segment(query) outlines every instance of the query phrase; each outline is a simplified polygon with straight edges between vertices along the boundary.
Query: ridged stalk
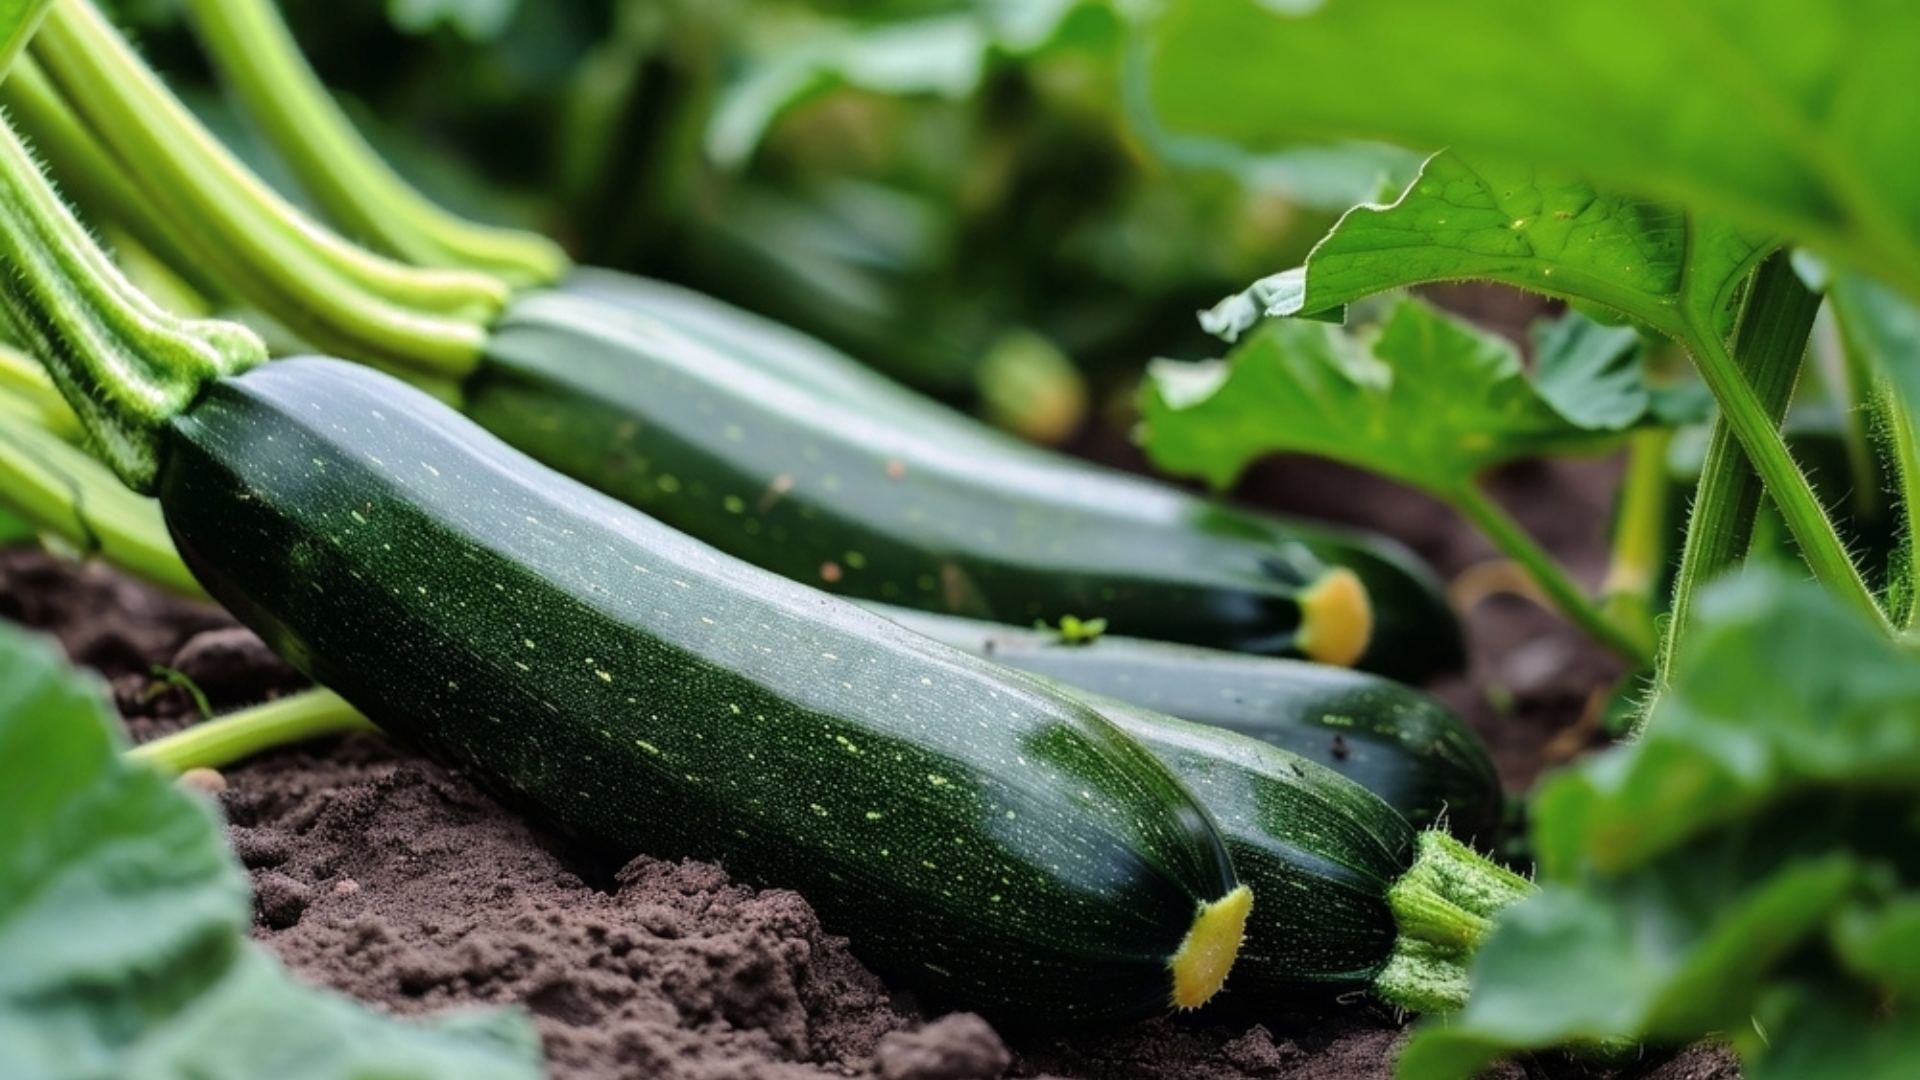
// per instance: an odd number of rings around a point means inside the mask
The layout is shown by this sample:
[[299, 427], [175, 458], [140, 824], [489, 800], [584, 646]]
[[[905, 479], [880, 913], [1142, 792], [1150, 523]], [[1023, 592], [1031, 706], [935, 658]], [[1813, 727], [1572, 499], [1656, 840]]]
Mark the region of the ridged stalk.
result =
[[218, 278], [315, 346], [348, 356], [455, 378], [471, 370], [486, 340], [485, 324], [506, 301], [506, 285], [491, 275], [407, 267], [355, 247], [288, 204], [239, 162], [174, 98], [87, 0], [56, 0], [31, 48], [63, 95], [125, 168], [146, 178], [153, 203], [180, 229], [198, 231], [196, 249], [213, 261]]
[[491, 273], [516, 286], [551, 283], [565, 274], [570, 262], [560, 247], [538, 233], [486, 226], [462, 219], [434, 204], [400, 177], [360, 134], [310, 68], [271, 0], [188, 0], [196, 27], [223, 75], [307, 191], [350, 234], [366, 238], [400, 258], [420, 266], [466, 268]]
[[1457, 1011], [1467, 1000], [1471, 959], [1491, 931], [1496, 914], [1534, 891], [1532, 882], [1491, 862], [1443, 832], [1421, 832], [1414, 864], [1390, 890], [1387, 899], [1398, 929], [1398, 942], [1385, 968], [1374, 982], [1375, 991], [1386, 1001], [1415, 1012], [1436, 1013]]
[[230, 323], [182, 319], [159, 308], [125, 280], [55, 193], [23, 143], [9, 125], [0, 125], [0, 259], [10, 272], [0, 276], [0, 292], [15, 328], [46, 368], [92, 438], [101, 457], [128, 486], [143, 493], [151, 492], [160, 462], [161, 442], [166, 421], [190, 405], [206, 382], [266, 360], [266, 346], [247, 329]]

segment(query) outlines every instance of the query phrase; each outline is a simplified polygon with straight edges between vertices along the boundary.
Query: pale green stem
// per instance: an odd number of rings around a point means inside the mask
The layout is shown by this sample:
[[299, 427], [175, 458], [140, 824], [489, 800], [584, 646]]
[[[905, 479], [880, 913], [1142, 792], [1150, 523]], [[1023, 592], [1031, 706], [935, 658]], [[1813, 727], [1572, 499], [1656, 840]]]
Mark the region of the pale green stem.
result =
[[157, 475], [165, 424], [191, 403], [206, 382], [265, 360], [265, 346], [243, 328], [230, 324], [176, 318], [143, 299], [94, 245], [90, 235], [58, 198], [11, 127], [0, 123], [0, 260], [9, 271], [0, 277], [0, 289], [16, 330], [22, 333], [84, 425], [102, 457], [130, 488], [149, 492]]
[[1512, 517], [1477, 486], [1470, 483], [1442, 494], [1448, 502], [1530, 575], [1560, 613], [1602, 645], [1636, 667], [1651, 661], [1652, 642], [1610, 622], [1561, 564], [1532, 538]]
[[486, 340], [485, 324], [507, 298], [504, 283], [486, 274], [404, 267], [352, 246], [293, 208], [236, 160], [169, 92], [86, 0], [57, 0], [32, 48], [60, 89], [121, 162], [145, 178], [153, 200], [179, 227], [199, 229], [210, 241], [202, 248], [218, 258], [217, 277], [314, 345], [354, 357], [414, 367], [435, 377], [457, 377], [471, 370]]
[[1915, 514], [1920, 511], [1920, 445], [1916, 439], [1912, 412], [1888, 379], [1875, 380], [1870, 399], [1872, 408], [1878, 413], [1888, 448], [1902, 517], [1900, 543], [1889, 591], [1891, 600], [1897, 592], [1898, 603], [1890, 614], [1903, 634], [1911, 636], [1920, 624], [1920, 597], [1916, 596], [1915, 574], [1920, 572], [1920, 534], [1916, 533]]
[[317, 688], [197, 724], [129, 750], [127, 755], [178, 774], [194, 768], [221, 768], [265, 751], [303, 741], [361, 731], [378, 731], [375, 725], [333, 692]]
[[195, 243], [196, 238], [171, 224], [140, 187], [65, 102], [32, 56], [21, 57], [0, 89], [0, 98], [19, 129], [31, 138], [71, 196], [88, 212], [116, 224], [158, 257], [202, 296], [221, 297], [232, 293], [205, 271], [218, 257]]
[[24, 412], [37, 426], [47, 429], [66, 442], [76, 442], [85, 436], [80, 421], [38, 361], [6, 345], [0, 345], [0, 394], [16, 412]]
[[1657, 427], [1636, 432], [1630, 437], [1627, 471], [1620, 488], [1618, 513], [1613, 528], [1609, 570], [1601, 588], [1602, 614], [1615, 625], [1630, 629], [1634, 637], [1654, 641], [1655, 594], [1666, 559], [1667, 511], [1672, 484], [1667, 460], [1674, 433], [1671, 428]]
[[495, 274], [516, 285], [546, 284], [561, 278], [570, 266], [564, 251], [537, 233], [479, 225], [452, 215], [425, 198], [394, 171], [361, 136], [309, 66], [270, 0], [189, 0], [196, 27], [224, 75], [306, 189], [348, 232], [372, 238], [397, 256], [419, 265], [471, 269]]
[[9, 0], [0, 4], [0, 17], [7, 21], [5, 37], [0, 37], [0, 79], [6, 78], [13, 64], [19, 57], [38, 28], [52, 0]]
[[44, 534], [56, 537], [80, 554], [99, 556], [117, 567], [178, 595], [204, 599], [206, 595], [181, 560], [165, 526], [157, 502], [128, 490], [107, 468], [89, 454], [36, 423], [25, 406], [0, 393], [0, 502]]

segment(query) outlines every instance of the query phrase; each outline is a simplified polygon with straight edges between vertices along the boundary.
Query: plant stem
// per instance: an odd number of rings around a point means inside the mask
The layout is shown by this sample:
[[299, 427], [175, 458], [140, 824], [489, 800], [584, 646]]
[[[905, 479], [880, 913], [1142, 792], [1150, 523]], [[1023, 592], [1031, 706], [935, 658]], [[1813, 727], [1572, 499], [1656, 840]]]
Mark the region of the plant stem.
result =
[[123, 278], [53, 191], [10, 126], [0, 123], [0, 259], [9, 271], [0, 277], [0, 291], [15, 327], [43, 363], [110, 467], [134, 491], [150, 491], [158, 470], [162, 435], [167, 422], [191, 403], [206, 382], [265, 360], [265, 346], [246, 329], [228, 323], [181, 319], [157, 308]]
[[1902, 634], [1911, 635], [1920, 623], [1920, 605], [1915, 594], [1915, 574], [1920, 571], [1920, 534], [1916, 534], [1914, 513], [1920, 509], [1920, 444], [1916, 440], [1913, 414], [1888, 379], [1875, 380], [1869, 406], [1880, 418], [1880, 427], [1887, 442], [1898, 495], [1897, 503], [1903, 515], [1900, 540], [1891, 572], [1890, 599], [1897, 600], [1889, 614]]
[[1446, 494], [1448, 502], [1521, 566], [1546, 594], [1561, 613], [1594, 639], [1633, 665], [1643, 665], [1651, 659], [1651, 640], [1638, 638], [1633, 632], [1609, 621], [1558, 561], [1538, 544], [1511, 516], [1476, 485], [1469, 483]]
[[[1731, 358], [1722, 353], [1710, 364], [1705, 356], [1695, 355], [1703, 373], [1722, 402], [1722, 413], [1714, 422], [1682, 552], [1668, 624], [1656, 664], [1654, 694], [1661, 693], [1675, 664], [1696, 590], [1746, 557], [1763, 491], [1773, 495], [1812, 564], [1815, 550], [1801, 535], [1816, 528], [1806, 521], [1808, 505], [1828, 538], [1824, 562], [1830, 564], [1835, 552], [1844, 566], [1841, 583], [1852, 582], [1853, 590], [1840, 590], [1857, 604], [1862, 600], [1877, 620], [1885, 621], [1807, 483], [1784, 449], [1778, 430], [1798, 378], [1820, 299], [1799, 280], [1784, 250], [1767, 258], [1758, 269], [1735, 331], [1735, 352]], [[1742, 444], [1772, 447], [1802, 491], [1789, 482], [1763, 484]], [[1768, 438], [1741, 439], [1736, 435], [1741, 415], [1746, 426], [1763, 429]], [[1817, 575], [1825, 582], [1838, 568], [1813, 564]], [[1738, 391], [1724, 396], [1714, 378]], [[1800, 525], [1788, 507], [1797, 507]], [[1633, 734], [1644, 725], [1645, 711]]]
[[21, 57], [0, 87], [0, 101], [60, 178], [69, 195], [88, 212], [124, 228], [205, 297], [221, 297], [230, 293], [204, 270], [210, 258], [166, 218], [60, 96], [38, 63], [30, 56]]
[[545, 284], [562, 277], [570, 264], [560, 247], [536, 233], [483, 226], [456, 217], [426, 199], [382, 160], [337, 106], [306, 61], [270, 0], [189, 0], [196, 26], [220, 69], [280, 154], [327, 213], [351, 233], [370, 237], [396, 255], [418, 265], [470, 269], [492, 273], [515, 285]]
[[26, 0], [5, 5], [11, 10], [12, 25], [5, 37], [0, 38], [0, 79], [6, 78], [13, 64], [19, 57], [38, 28], [52, 0]]
[[[1683, 630], [1693, 588], [1745, 556], [1752, 523], [1749, 501], [1743, 471], [1757, 473], [1767, 495], [1774, 500], [1817, 580], [1883, 627], [1886, 619], [1807, 480], [1787, 451], [1778, 426], [1797, 377], [1818, 300], [1799, 279], [1782, 251], [1762, 262], [1742, 311], [1733, 352], [1708, 328], [1692, 322], [1689, 335], [1696, 366], [1720, 408], [1688, 534], [1688, 546], [1706, 545], [1691, 563], [1684, 550], [1668, 637], [1670, 644]], [[1735, 485], [1724, 493], [1718, 490], [1721, 484]]]
[[505, 284], [488, 275], [406, 267], [360, 250], [301, 214], [238, 162], [167, 90], [86, 0], [57, 0], [32, 46], [61, 91], [127, 169], [148, 179], [151, 198], [178, 228], [199, 230], [203, 255], [212, 259], [219, 279], [315, 345], [351, 356], [455, 378], [470, 371], [487, 337], [484, 325], [506, 300]]
[[1655, 593], [1662, 575], [1666, 544], [1667, 510], [1672, 485], [1667, 459], [1673, 436], [1672, 428], [1656, 427], [1634, 433], [1630, 438], [1628, 468], [1620, 489], [1619, 507], [1613, 530], [1609, 570], [1600, 590], [1602, 614], [1614, 625], [1633, 628], [1634, 637], [1650, 642], [1655, 639], [1654, 621]]
[[359, 731], [378, 731], [374, 724], [329, 690], [314, 689], [197, 724], [129, 750], [127, 756], [179, 774], [193, 768], [220, 768], [264, 751], [300, 741]]

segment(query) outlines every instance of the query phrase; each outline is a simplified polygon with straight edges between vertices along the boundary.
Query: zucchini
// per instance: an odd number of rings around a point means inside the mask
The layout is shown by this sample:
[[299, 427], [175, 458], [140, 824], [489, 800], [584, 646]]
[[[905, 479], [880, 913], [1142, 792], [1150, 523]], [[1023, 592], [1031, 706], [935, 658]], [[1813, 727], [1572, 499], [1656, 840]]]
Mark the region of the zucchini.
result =
[[1206, 816], [1152, 759], [1083, 705], [820, 593], [738, 562], [529, 461], [420, 392], [347, 362], [300, 358], [216, 381], [171, 426], [157, 493], [180, 554], [206, 589], [292, 662], [396, 734], [492, 780], [510, 798], [619, 851], [718, 859], [748, 881], [798, 888], [870, 961], [936, 998], [999, 1015], [1058, 1023], [1113, 1022], [1201, 1002], [1224, 975], [1245, 903]]
[[1228, 729], [1294, 753], [1358, 782], [1419, 828], [1438, 826], [1485, 849], [1498, 842], [1506, 805], [1498, 773], [1483, 744], [1459, 716], [1433, 697], [1393, 681], [1356, 671], [1286, 659], [1251, 656], [1103, 634], [1091, 641], [1067, 643], [1059, 632], [1030, 630], [875, 604], [874, 609], [914, 631], [1001, 664], [1182, 719]]
[[1488, 862], [1442, 832], [1416, 830], [1376, 796], [1329, 769], [1239, 733], [1179, 720], [1098, 694], [1087, 701], [1167, 764], [1216, 818], [1237, 871], [1263, 901], [1254, 905], [1227, 991], [1213, 1004], [1224, 1011], [1270, 1020], [1283, 1006], [1368, 989], [1392, 1004], [1419, 1012], [1451, 1012], [1466, 1001], [1469, 962], [1497, 913], [1532, 890], [1527, 880]]
[[[807, 389], [803, 379], [740, 391], [702, 368], [663, 366], [662, 353], [698, 348], [633, 310], [565, 292], [524, 293], [490, 336], [487, 325], [506, 291], [486, 275], [410, 270], [373, 258], [303, 218], [231, 158], [87, 5], [57, 5], [33, 43], [53, 93], [21, 95], [18, 104], [69, 149], [100, 142], [123, 164], [156, 178], [145, 199], [121, 198], [112, 213], [144, 223], [162, 247], [191, 251], [216, 279], [309, 341], [412, 376], [453, 400], [465, 396], [484, 423], [524, 451], [743, 558], [847, 595], [1014, 621], [1076, 613], [1105, 615], [1122, 632], [1253, 652], [1296, 653], [1413, 678], [1460, 661], [1460, 636], [1432, 582], [1402, 550], [1328, 530], [1230, 511], [1174, 489], [1025, 448], [953, 420], [929, 421], [930, 405], [903, 407], [900, 392]], [[740, 449], [713, 442], [726, 431], [742, 432]], [[780, 456], [812, 448], [820, 460]], [[806, 363], [825, 368], [815, 348]]]
[[844, 595], [1016, 622], [1095, 612], [1121, 632], [1252, 652], [1297, 652], [1347, 664], [1365, 651], [1372, 619], [1366, 591], [1351, 572], [1327, 568], [1300, 539], [1267, 522], [1243, 518], [1173, 489], [1025, 448], [987, 454], [983, 435], [968, 443], [940, 438], [769, 372], [645, 316], [560, 293], [521, 295], [497, 327], [481, 366], [464, 384], [467, 413], [517, 448], [740, 558]]
[[[988, 520], [1083, 515], [1074, 493], [1097, 489], [1111, 505], [1138, 499], [1166, 553], [1163, 573], [1176, 577], [1184, 564], [1223, 535], [1250, 545], [1240, 561], [1274, 556], [1297, 562], [1299, 552], [1357, 575], [1370, 602], [1371, 635], [1355, 666], [1408, 682], [1465, 667], [1465, 639], [1439, 580], [1415, 553], [1391, 539], [1364, 531], [1220, 505], [1157, 482], [1088, 464], [1023, 442], [898, 384], [814, 337], [685, 288], [614, 271], [579, 267], [558, 290], [603, 305], [614, 315], [637, 314], [659, 320], [740, 363], [832, 400], [835, 409], [859, 412], [862, 422], [884, 426], [898, 445], [941, 460], [975, 462], [986, 471], [1006, 471], [1026, 480], [987, 513]], [[1139, 619], [1123, 626], [1100, 604], [1075, 605], [1043, 589], [1040, 603], [1000, 603], [992, 612], [945, 603], [945, 597], [897, 589], [889, 594], [870, 576], [827, 586], [852, 596], [964, 615], [1019, 621], [1072, 613], [1101, 615], [1126, 634], [1253, 652], [1305, 652], [1316, 660], [1346, 663], [1326, 650], [1283, 650], [1258, 633], [1191, 633]], [[550, 309], [510, 313], [500, 329], [553, 323], [555, 365], [570, 356], [564, 316]], [[525, 348], [516, 340], [504, 355], [498, 337], [491, 358], [526, 364]], [[1272, 603], [1272, 585], [1244, 597], [1252, 608]], [[922, 482], [911, 468], [888, 486], [896, 490]], [[835, 556], [825, 550], [811, 568], [794, 561], [796, 572], [812, 572]], [[1120, 514], [1112, 525], [1129, 530], [1143, 527]], [[662, 498], [653, 496], [652, 512], [668, 513]], [[1020, 563], [1025, 555], [1009, 549], [1003, 557]], [[643, 354], [632, 362], [642, 371], [651, 363]], [[572, 315], [591, 326], [591, 313]], [[871, 465], [853, 477], [872, 475]]]

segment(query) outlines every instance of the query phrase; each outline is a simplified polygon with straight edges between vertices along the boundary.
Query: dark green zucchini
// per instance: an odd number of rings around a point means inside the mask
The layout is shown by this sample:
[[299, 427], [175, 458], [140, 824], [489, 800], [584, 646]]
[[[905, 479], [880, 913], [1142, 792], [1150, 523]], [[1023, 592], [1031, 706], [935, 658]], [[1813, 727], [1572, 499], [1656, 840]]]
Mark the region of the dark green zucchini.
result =
[[1414, 1012], [1441, 1012], [1459, 1008], [1466, 1000], [1468, 964], [1497, 912], [1532, 890], [1527, 880], [1491, 864], [1443, 833], [1416, 830], [1377, 797], [1329, 769], [1241, 733], [1183, 721], [1099, 694], [1086, 699], [1165, 763], [1215, 816], [1237, 871], [1259, 898], [1248, 918], [1242, 948], [1226, 991], [1213, 1007], [1256, 1017], [1269, 1017], [1286, 1005], [1363, 989]]
[[[830, 399], [827, 415], [851, 410], [866, 424], [880, 424], [905, 446], [1015, 474], [1026, 481], [990, 509], [989, 520], [1083, 516], [1072, 494], [1094, 487], [1115, 504], [1139, 499], [1165, 552], [1165, 575], [1176, 576], [1191, 556], [1204, 571], [1206, 549], [1226, 535], [1291, 562], [1302, 549], [1326, 565], [1352, 570], [1364, 585], [1371, 605], [1371, 639], [1356, 666], [1410, 682], [1465, 665], [1464, 638], [1439, 582], [1415, 554], [1388, 538], [1355, 530], [1222, 506], [1159, 483], [1095, 466], [1022, 442], [894, 382], [813, 337], [687, 289], [618, 272], [582, 268], [561, 285], [561, 291], [600, 302], [615, 311], [655, 317], [744, 365]], [[1126, 626], [1098, 607], [1060, 602], [1042, 591], [1048, 613], [1020, 603], [997, 605], [991, 617], [1014, 621], [1065, 614], [1105, 615], [1122, 633], [1246, 651], [1276, 653], [1271, 636], [1227, 627], [1209, 634], [1164, 630], [1143, 619]], [[947, 605], [944, 595], [901, 591], [881, 596], [870, 576], [835, 587], [849, 595], [964, 615], [985, 616], [981, 609]], [[564, 325], [553, 335], [557, 365], [570, 354]], [[1274, 593], [1271, 585], [1253, 590], [1247, 604], [1262, 607]], [[530, 328], [557, 317], [553, 310], [527, 313]], [[891, 478], [895, 489], [921, 482], [910, 472]], [[654, 512], [665, 512], [662, 497], [653, 496]], [[1141, 528], [1122, 516], [1114, 527]], [[872, 472], [870, 468], [843, 478], [851, 482]], [[1018, 563], [1023, 553], [1010, 549], [1006, 557]]]
[[1302, 540], [1265, 521], [1239, 517], [1168, 487], [1024, 448], [997, 453], [934, 436], [751, 365], [653, 319], [561, 293], [520, 297], [495, 332], [484, 364], [466, 383], [469, 415], [519, 449], [738, 557], [841, 594], [1002, 620], [1056, 619], [1068, 613], [1105, 616], [1119, 632], [1261, 653], [1299, 652], [1348, 663], [1364, 650], [1372, 625], [1368, 600], [1352, 574], [1323, 565]]
[[975, 655], [1175, 717], [1232, 730], [1302, 756], [1360, 783], [1417, 827], [1439, 826], [1484, 850], [1498, 842], [1506, 807], [1499, 776], [1483, 744], [1458, 715], [1429, 695], [1384, 678], [1341, 668], [1278, 658], [1259, 657], [1104, 634], [1091, 641], [1067, 643], [1058, 632], [1024, 629], [876, 604], [874, 609], [915, 631]]
[[798, 888], [868, 959], [938, 999], [1034, 1023], [1113, 1022], [1205, 999], [1237, 940], [1233, 875], [1204, 813], [1152, 757], [1074, 700], [813, 590], [739, 562], [527, 460], [449, 409], [387, 377], [343, 362], [301, 358], [216, 381], [169, 427], [157, 494], [182, 557], [208, 590], [283, 655], [397, 735], [458, 762], [551, 819], [618, 850], [718, 859], [747, 880]]

